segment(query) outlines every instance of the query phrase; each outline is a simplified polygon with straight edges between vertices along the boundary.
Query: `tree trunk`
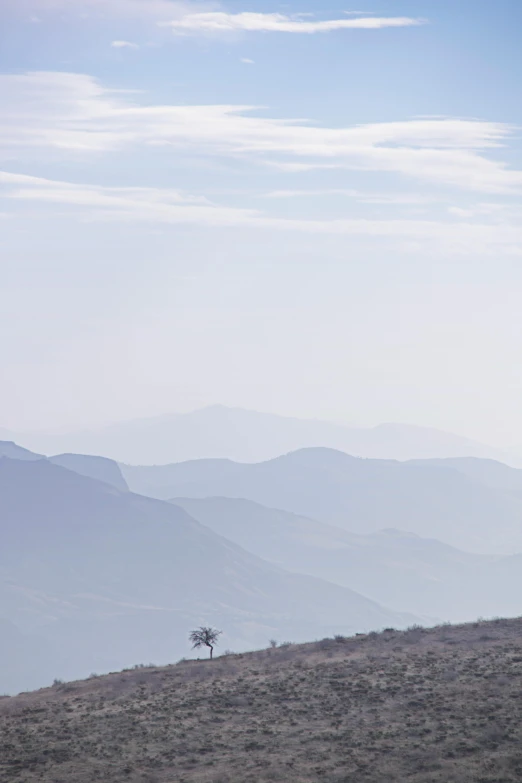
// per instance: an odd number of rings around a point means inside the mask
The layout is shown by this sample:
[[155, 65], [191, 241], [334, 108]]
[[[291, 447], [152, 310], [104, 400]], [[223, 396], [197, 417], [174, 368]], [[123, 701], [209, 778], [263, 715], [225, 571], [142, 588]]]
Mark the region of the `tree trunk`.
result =
[[210, 658], [212, 661], [213, 657], [213, 646], [211, 645], [209, 645], [210, 649]]

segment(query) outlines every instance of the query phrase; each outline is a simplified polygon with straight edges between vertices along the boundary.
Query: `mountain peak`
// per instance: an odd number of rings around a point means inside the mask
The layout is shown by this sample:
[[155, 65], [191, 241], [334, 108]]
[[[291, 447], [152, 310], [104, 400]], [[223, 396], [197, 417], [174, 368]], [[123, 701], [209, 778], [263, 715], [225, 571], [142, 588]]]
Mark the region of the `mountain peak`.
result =
[[100, 455], [128, 464], [159, 465], [204, 458], [226, 458], [245, 463], [265, 461], [306, 448], [325, 448], [364, 458], [405, 460], [412, 459], [463, 457], [491, 458], [517, 466], [516, 458], [491, 447], [454, 434], [428, 427], [407, 424], [387, 423], [371, 428], [354, 427], [316, 419], [300, 419], [218, 404], [181, 414], [174, 414], [117, 423], [101, 429], [53, 436], [45, 435], [24, 436], [22, 443], [42, 453], [74, 453]]

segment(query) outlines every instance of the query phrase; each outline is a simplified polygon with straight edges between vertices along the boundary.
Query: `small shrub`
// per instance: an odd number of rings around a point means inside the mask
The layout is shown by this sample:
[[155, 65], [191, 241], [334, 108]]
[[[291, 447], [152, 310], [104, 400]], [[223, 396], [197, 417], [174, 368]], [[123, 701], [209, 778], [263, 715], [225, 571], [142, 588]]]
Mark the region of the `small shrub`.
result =
[[444, 681], [449, 682], [453, 682], [458, 679], [458, 673], [456, 670], [452, 669], [448, 669], [443, 672], [441, 676]]
[[229, 697], [227, 702], [228, 706], [233, 707], [246, 707], [250, 706], [250, 702], [248, 698], [240, 695], [234, 695]]

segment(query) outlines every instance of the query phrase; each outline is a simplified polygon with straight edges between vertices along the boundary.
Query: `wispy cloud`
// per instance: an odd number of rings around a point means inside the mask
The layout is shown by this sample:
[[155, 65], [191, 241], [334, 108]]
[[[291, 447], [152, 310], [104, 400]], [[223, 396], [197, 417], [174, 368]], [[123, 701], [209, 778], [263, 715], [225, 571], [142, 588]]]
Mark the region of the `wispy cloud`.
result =
[[[78, 74], [37, 72], [25, 74], [0, 76], [0, 102], [4, 110], [0, 126], [0, 154], [28, 156], [31, 150], [53, 149], [67, 154], [129, 150], [151, 145], [188, 151], [197, 155], [237, 158], [294, 171], [328, 168], [389, 172], [427, 182], [491, 193], [517, 193], [522, 191], [522, 171], [509, 168], [499, 157], [499, 151], [510, 139], [514, 128], [502, 123], [445, 118], [414, 119], [401, 122], [383, 122], [336, 128], [320, 127], [297, 118], [275, 119], [254, 113], [255, 107], [238, 105], [141, 105], [136, 94], [108, 89], [90, 76]], [[494, 158], [485, 154], [492, 148], [497, 152]]]
[[438, 247], [450, 252], [463, 253], [501, 252], [522, 254], [522, 227], [519, 220], [513, 223], [474, 223], [469, 221], [396, 219], [380, 220], [362, 218], [358, 219], [316, 220], [279, 218], [254, 210], [217, 205], [200, 196], [195, 196], [171, 189], [130, 187], [109, 187], [79, 184], [5, 172], [0, 172], [1, 196], [13, 202], [34, 201], [50, 205], [57, 204], [78, 210], [80, 214], [89, 219], [130, 222], [140, 221], [169, 225], [183, 224], [213, 227], [243, 227], [326, 235], [383, 238], [401, 243], [408, 242], [428, 248]]
[[123, 40], [115, 40], [111, 42], [111, 48], [122, 49], [127, 48], [134, 49], [138, 49], [139, 45], [135, 43]]
[[339, 188], [321, 188], [323, 189], [297, 190], [276, 190], [264, 194], [264, 198], [279, 199], [313, 198], [333, 196], [350, 198], [360, 203], [382, 205], [418, 205], [432, 203], [436, 198], [415, 193], [391, 193], [367, 192], [353, 189]]
[[26, 15], [34, 10], [41, 16], [58, 12], [92, 17], [99, 16], [105, 19], [111, 16], [123, 18], [144, 18], [156, 21], [177, 18], [194, 12], [210, 10], [216, 7], [216, 3], [194, 0], [2, 0], [2, 6], [8, 7]]
[[161, 23], [162, 26], [168, 26], [177, 34], [248, 32], [275, 32], [304, 34], [325, 33], [339, 30], [358, 29], [375, 29], [416, 26], [422, 24], [424, 20], [407, 17], [383, 17], [369, 16], [327, 20], [310, 20], [299, 15], [289, 16], [278, 13], [258, 13], [246, 12], [234, 14], [218, 11], [217, 12], [189, 13], [181, 18]]
[[473, 218], [481, 220], [487, 217], [490, 222], [503, 224], [522, 221], [522, 203], [502, 203], [480, 202], [467, 207], [449, 206], [448, 213], [458, 218]]
[[0, 186], [4, 186], [3, 197], [20, 201], [36, 201], [51, 204], [60, 204], [89, 210], [90, 216], [114, 220], [135, 220], [172, 224], [181, 223], [219, 226], [248, 224], [260, 214], [256, 210], [238, 209], [214, 205], [204, 197], [191, 195], [175, 189], [142, 187], [113, 187], [79, 184], [13, 173], [0, 171]]
[[241, 58], [241, 62], [245, 63], [246, 64], [255, 64], [255, 61], [249, 58]]

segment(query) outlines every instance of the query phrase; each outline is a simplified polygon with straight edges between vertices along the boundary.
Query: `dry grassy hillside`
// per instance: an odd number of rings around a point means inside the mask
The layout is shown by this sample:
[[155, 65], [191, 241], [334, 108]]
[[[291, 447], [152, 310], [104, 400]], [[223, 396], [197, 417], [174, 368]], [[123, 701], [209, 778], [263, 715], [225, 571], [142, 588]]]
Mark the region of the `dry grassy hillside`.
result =
[[283, 647], [242, 655], [229, 655], [210, 661], [187, 661], [165, 668], [137, 669], [0, 700], [0, 779], [6, 782], [82, 783], [121, 781], [132, 783], [228, 783], [272, 781], [351, 783], [509, 783], [522, 780], [522, 620], [499, 620], [463, 626], [444, 626], [429, 630], [415, 629]]

